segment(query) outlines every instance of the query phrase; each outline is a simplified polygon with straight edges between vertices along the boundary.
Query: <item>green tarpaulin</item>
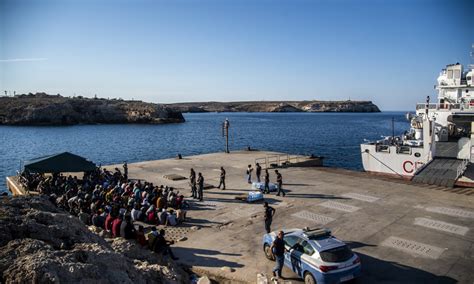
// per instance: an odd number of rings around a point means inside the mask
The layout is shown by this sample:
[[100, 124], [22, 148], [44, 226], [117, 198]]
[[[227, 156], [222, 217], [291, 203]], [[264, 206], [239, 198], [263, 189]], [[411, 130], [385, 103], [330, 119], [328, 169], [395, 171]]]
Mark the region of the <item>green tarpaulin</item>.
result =
[[38, 158], [27, 161], [24, 166], [25, 171], [37, 173], [50, 173], [73, 172], [85, 172], [94, 170], [97, 167], [94, 163], [80, 156], [72, 154], [68, 152], [57, 154]]

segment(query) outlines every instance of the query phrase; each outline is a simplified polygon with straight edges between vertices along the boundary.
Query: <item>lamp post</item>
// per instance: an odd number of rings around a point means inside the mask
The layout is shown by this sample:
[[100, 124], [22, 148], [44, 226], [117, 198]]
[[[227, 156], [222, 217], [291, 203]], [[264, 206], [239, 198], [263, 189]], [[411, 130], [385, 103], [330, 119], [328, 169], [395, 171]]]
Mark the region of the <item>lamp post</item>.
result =
[[226, 153], [230, 153], [229, 148], [229, 130], [230, 124], [228, 119], [227, 117], [222, 125], [222, 134], [225, 138], [225, 151]]

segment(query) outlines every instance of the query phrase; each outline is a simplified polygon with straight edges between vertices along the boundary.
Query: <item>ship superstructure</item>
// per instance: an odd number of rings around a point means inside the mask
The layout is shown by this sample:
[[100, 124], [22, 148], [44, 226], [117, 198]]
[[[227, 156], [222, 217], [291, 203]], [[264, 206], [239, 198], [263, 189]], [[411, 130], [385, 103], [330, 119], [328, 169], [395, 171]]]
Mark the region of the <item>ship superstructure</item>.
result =
[[378, 141], [361, 144], [362, 160], [365, 171], [370, 172], [397, 176], [425, 183], [451, 187], [455, 184], [474, 186], [474, 177], [470, 178], [471, 171], [474, 175], [474, 169], [471, 169], [471, 164], [474, 160], [474, 134], [470, 133], [474, 130], [474, 72], [472, 64], [466, 71], [462, 65], [457, 63], [448, 65], [438, 76], [435, 88], [438, 93], [436, 101], [431, 103], [428, 96], [425, 103], [417, 104], [415, 114], [407, 114], [407, 118], [410, 122], [410, 129], [400, 136], [390, 136]]

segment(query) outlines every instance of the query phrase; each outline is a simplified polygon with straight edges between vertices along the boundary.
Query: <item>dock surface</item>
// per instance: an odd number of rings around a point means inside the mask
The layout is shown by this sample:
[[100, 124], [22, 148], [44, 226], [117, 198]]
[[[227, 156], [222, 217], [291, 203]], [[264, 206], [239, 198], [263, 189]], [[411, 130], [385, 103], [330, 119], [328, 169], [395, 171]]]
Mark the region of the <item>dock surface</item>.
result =
[[[278, 197], [273, 193], [265, 198], [276, 210], [272, 230], [318, 226], [330, 228], [335, 236], [349, 244], [362, 260], [363, 273], [360, 283], [379, 283], [383, 282], [400, 283], [472, 283], [474, 262], [474, 193], [472, 189], [453, 189], [415, 184], [405, 181], [378, 177], [365, 173], [329, 168], [307, 168], [291, 167], [279, 169], [283, 176], [286, 197]], [[187, 197], [191, 196], [187, 180], [171, 180], [163, 177], [167, 175], [178, 175], [188, 177], [191, 166], [197, 172], [202, 172], [206, 183], [217, 186], [219, 182], [219, 169], [221, 165], [227, 170], [226, 191], [215, 188], [204, 190], [204, 202], [194, 201], [188, 198], [192, 208], [189, 212], [186, 227], [178, 230], [186, 239], [174, 245], [173, 249], [182, 263], [199, 272], [236, 281], [255, 283], [259, 272], [270, 276], [274, 263], [265, 258], [262, 247], [262, 238], [264, 234], [263, 211], [262, 203], [251, 204], [235, 200], [235, 196], [253, 191], [247, 182], [245, 172], [248, 164], [254, 165], [255, 159], [277, 154], [272, 152], [243, 152], [217, 153], [163, 160], [129, 164], [129, 176], [177, 188]], [[286, 269], [282, 272], [287, 281], [297, 283], [301, 282], [290, 270]], [[272, 169], [270, 175], [271, 182], [276, 180]]]

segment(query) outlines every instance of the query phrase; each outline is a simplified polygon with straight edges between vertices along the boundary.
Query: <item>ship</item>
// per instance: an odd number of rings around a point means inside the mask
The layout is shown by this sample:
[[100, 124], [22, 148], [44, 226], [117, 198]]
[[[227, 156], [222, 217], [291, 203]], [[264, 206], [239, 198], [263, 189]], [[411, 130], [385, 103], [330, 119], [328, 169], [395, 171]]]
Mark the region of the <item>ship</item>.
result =
[[[474, 181], [474, 110], [474, 69], [472, 63], [467, 69], [460, 63], [448, 64], [439, 74], [435, 88], [437, 92], [437, 97], [432, 103], [429, 95], [424, 103], [417, 103], [415, 113], [409, 113], [405, 116], [410, 123], [410, 128], [401, 135], [386, 136], [379, 140], [366, 142], [360, 145], [363, 167], [366, 172], [397, 177], [411, 180], [415, 182], [447, 187], [462, 186], [474, 187]], [[471, 60], [474, 55], [471, 51]]]

